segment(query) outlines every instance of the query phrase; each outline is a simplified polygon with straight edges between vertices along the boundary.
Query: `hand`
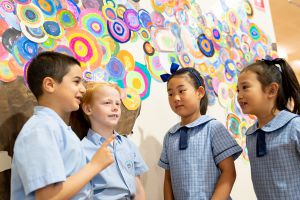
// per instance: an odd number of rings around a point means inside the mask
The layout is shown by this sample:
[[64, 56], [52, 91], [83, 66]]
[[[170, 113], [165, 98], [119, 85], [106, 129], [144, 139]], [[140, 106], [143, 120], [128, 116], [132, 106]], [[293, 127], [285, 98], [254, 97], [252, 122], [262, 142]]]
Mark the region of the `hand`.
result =
[[115, 135], [113, 135], [106, 139], [106, 140], [94, 155], [90, 163], [94, 166], [96, 166], [100, 171], [104, 169], [109, 166], [109, 165], [113, 163], [114, 159], [108, 147], [109, 144], [115, 139]]

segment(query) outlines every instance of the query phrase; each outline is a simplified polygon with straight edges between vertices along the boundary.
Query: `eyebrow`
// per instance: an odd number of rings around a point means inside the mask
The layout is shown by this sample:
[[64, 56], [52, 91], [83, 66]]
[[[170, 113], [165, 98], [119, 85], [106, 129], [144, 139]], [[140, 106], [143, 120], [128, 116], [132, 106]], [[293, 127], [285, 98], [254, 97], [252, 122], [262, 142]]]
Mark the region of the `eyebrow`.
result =
[[[176, 89], [186, 86], [184, 85], [180, 85], [175, 88]], [[171, 89], [166, 90], [169, 91], [173, 89]]]
[[76, 77], [73, 77], [73, 79], [80, 79], [81, 81], [82, 77], [78, 76], [74, 76]]

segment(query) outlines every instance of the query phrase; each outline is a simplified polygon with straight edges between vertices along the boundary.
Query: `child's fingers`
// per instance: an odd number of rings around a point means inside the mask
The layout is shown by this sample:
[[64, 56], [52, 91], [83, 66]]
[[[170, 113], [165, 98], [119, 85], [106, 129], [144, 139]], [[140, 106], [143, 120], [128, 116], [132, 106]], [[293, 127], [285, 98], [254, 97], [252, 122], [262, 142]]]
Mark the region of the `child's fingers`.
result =
[[101, 146], [101, 147], [105, 148], [115, 139], [115, 135], [113, 135], [111, 136], [105, 140]]

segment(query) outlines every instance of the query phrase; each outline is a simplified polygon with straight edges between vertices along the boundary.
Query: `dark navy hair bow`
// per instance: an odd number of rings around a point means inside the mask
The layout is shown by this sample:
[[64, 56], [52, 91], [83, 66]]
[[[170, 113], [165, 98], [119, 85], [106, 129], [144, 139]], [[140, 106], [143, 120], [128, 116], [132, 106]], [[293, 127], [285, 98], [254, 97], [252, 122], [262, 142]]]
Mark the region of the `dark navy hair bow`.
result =
[[272, 65], [276, 67], [277, 67], [277, 68], [281, 73], [282, 71], [282, 62], [283, 62], [285, 61], [281, 58], [271, 59], [265, 58], [267, 59], [262, 59], [262, 61], [264, 61], [268, 66]]
[[171, 74], [168, 74], [168, 73], [160, 75], [161, 78], [163, 82], [167, 82], [169, 79], [171, 75], [172, 75], [178, 70], [179, 66], [178, 64], [174, 63], [172, 63], [170, 69]]

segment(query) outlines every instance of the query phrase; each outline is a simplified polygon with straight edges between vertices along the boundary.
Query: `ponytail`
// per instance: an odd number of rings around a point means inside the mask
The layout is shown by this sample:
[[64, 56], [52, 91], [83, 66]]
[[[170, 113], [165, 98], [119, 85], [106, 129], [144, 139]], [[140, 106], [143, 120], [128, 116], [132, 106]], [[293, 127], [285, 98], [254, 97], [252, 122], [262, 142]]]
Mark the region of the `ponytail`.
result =
[[[284, 60], [280, 58], [279, 62], [282, 72], [282, 86], [279, 90], [280, 92], [277, 98], [276, 103], [277, 107], [283, 107], [283, 105], [286, 109], [288, 103], [292, 101], [293, 103], [293, 107], [290, 111], [296, 114], [300, 114], [300, 86], [296, 76], [293, 70], [289, 64]], [[286, 102], [284, 106], [282, 102]]]

